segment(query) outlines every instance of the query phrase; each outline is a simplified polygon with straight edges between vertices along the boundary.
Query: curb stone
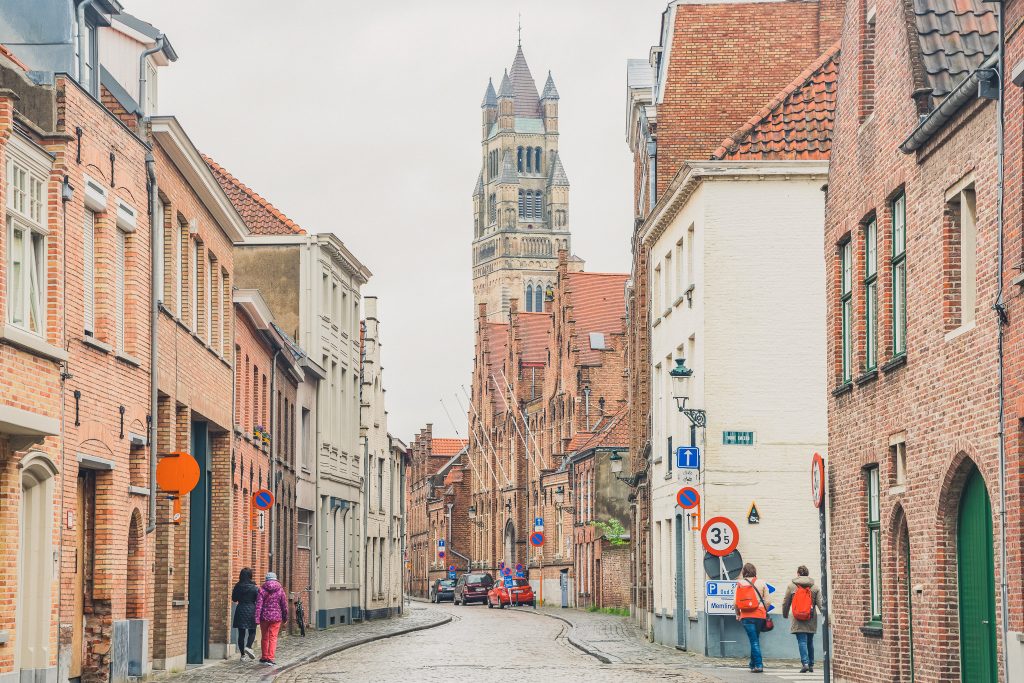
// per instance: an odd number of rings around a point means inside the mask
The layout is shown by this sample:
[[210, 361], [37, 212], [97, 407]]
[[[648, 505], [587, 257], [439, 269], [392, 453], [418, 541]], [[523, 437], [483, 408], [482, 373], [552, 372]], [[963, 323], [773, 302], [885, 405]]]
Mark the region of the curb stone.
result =
[[413, 626], [384, 634], [376, 634], [339, 644], [310, 654], [296, 661], [269, 671], [259, 680], [270, 683], [278, 676], [289, 672], [297, 668], [311, 664], [343, 651], [369, 643], [422, 630], [433, 628], [449, 623], [453, 620], [452, 616], [448, 615], [442, 618], [430, 623]]
[[608, 664], [612, 664], [616, 661], [606, 654], [589, 645], [584, 641], [579, 641], [574, 638], [572, 634], [576, 627], [573, 623], [566, 619], [556, 615], [515, 607], [509, 609], [511, 609], [515, 611], [542, 616], [563, 622], [569, 626], [569, 631], [566, 637], [569, 643], [584, 653], [597, 659], [603, 663]]

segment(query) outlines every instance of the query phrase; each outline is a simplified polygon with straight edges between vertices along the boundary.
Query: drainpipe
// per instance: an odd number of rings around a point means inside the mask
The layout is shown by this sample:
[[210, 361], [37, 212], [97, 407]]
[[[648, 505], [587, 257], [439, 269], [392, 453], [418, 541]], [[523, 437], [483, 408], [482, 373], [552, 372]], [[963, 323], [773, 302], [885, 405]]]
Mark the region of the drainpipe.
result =
[[274, 496], [274, 503], [269, 510], [270, 514], [269, 522], [270, 530], [268, 566], [273, 570], [273, 563], [275, 555], [275, 510], [278, 504], [276, 488], [275, 471], [276, 448], [278, 443], [278, 431], [275, 426], [276, 408], [277, 402], [275, 398], [276, 386], [277, 360], [281, 353], [280, 348], [275, 351], [272, 361], [272, 365], [270, 395], [269, 426], [271, 436], [270, 443], [270, 449], [269, 488]]
[[147, 85], [146, 72], [146, 58], [150, 55], [162, 50], [165, 44], [165, 38], [163, 33], [160, 33], [157, 38], [154, 47], [148, 49], [141, 53], [139, 60], [139, 90], [138, 95], [139, 99], [138, 104], [140, 112], [145, 116], [145, 101]]
[[148, 179], [150, 219], [151, 291], [150, 314], [150, 348], [151, 354], [150, 389], [149, 452], [149, 501], [148, 522], [145, 533], [150, 534], [156, 529], [156, 500], [157, 490], [156, 475], [157, 455], [158, 359], [158, 335], [159, 303], [157, 292], [157, 275], [162, 265], [158, 261], [156, 244], [157, 234], [155, 227], [164, 218], [157, 215], [158, 208], [158, 189], [155, 168], [155, 159], [151, 151], [147, 151], [145, 161]]
[[997, 314], [998, 332], [998, 359], [999, 405], [998, 426], [1000, 549], [1001, 618], [1002, 652], [1004, 680], [1009, 680], [1009, 626], [1007, 544], [1005, 413], [1005, 367], [1004, 330], [1009, 322], [1004, 299], [1004, 261], [1005, 149], [1005, 3], [999, 3], [999, 17], [998, 48], [995, 75], [998, 80], [999, 94], [997, 101], [997, 149], [998, 171], [997, 196], [998, 255], [997, 264], [998, 292], [996, 301], [993, 307]]
[[[76, 9], [76, 29], [77, 33], [76, 38], [79, 54], [77, 68], [77, 76], [79, 84], [84, 86], [82, 83], [82, 78], [85, 70], [86, 56], [86, 52], [84, 42], [84, 37], [87, 32], [85, 29], [85, 13], [87, 8], [93, 4], [95, 0], [82, 0]], [[91, 90], [92, 84], [90, 83], [87, 89]]]
[[362, 591], [363, 617], [365, 621], [368, 608], [369, 598], [368, 594], [370, 589], [368, 578], [370, 560], [367, 559], [367, 547], [369, 539], [368, 532], [368, 510], [370, 502], [370, 480], [368, 446], [369, 439], [368, 435], [363, 437], [364, 480], [363, 485], [363, 523], [362, 527], [363, 543], [363, 587]]

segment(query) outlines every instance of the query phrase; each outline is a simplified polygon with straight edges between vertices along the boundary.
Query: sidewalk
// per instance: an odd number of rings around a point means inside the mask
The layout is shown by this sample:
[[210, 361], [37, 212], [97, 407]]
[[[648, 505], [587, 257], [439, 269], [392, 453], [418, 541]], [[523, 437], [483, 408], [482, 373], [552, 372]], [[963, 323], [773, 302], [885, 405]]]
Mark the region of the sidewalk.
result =
[[[745, 681], [750, 679], [746, 660], [709, 658], [697, 653], [674, 649], [648, 641], [636, 623], [630, 618], [580, 610], [543, 607], [537, 609], [516, 607], [512, 609], [559, 620], [569, 625], [568, 641], [575, 647], [607, 664], [620, 664], [659, 666], [669, 666], [694, 670], [723, 681]], [[768, 671], [769, 675], [788, 679], [790, 674], [800, 666], [798, 662], [772, 661]]]
[[374, 641], [441, 625], [451, 621], [451, 616], [421, 604], [407, 603], [404, 616], [381, 619], [317, 631], [308, 629], [306, 636], [281, 636], [276, 651], [277, 666], [266, 666], [259, 663], [259, 633], [253, 645], [258, 661], [240, 661], [236, 653], [230, 660], [208, 661], [205, 665], [191, 667], [178, 674], [157, 672], [152, 678], [172, 683], [195, 683], [211, 681], [238, 683], [264, 683], [289, 670], [318, 660], [346, 649]]

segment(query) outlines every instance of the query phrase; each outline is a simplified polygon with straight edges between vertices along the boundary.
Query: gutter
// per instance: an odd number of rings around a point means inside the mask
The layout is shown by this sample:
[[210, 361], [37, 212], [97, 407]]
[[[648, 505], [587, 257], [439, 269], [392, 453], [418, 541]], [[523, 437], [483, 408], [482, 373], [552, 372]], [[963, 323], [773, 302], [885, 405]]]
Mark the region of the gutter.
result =
[[148, 49], [142, 52], [139, 58], [139, 81], [138, 106], [141, 113], [145, 116], [145, 101], [147, 84], [146, 71], [146, 60], [148, 56], [162, 50], [165, 44], [165, 36], [161, 33], [157, 38], [154, 47]]
[[900, 146], [900, 150], [907, 155], [918, 150], [953, 117], [960, 108], [968, 102], [977, 97], [976, 85], [984, 79], [983, 74], [993, 74], [999, 63], [999, 53], [995, 52], [957, 86], [934, 110], [922, 118], [919, 124]]
[[160, 303], [157, 296], [157, 275], [163, 265], [158, 262], [158, 253], [156, 248], [157, 232], [155, 226], [163, 220], [163, 216], [158, 216], [158, 190], [154, 156], [151, 151], [147, 151], [145, 161], [148, 180], [150, 219], [151, 290], [150, 313], [150, 340], [151, 350], [150, 387], [150, 413], [148, 429], [149, 451], [149, 500], [148, 523], [144, 533], [149, 536], [156, 528], [156, 506], [157, 484], [156, 480], [158, 416], [158, 328]]
[[[86, 9], [94, 3], [94, 0], [83, 0], [76, 9], [76, 23], [75, 28], [76, 34], [75, 39], [77, 44], [79, 55], [77, 66], [77, 82], [81, 85], [87, 59], [85, 48], [85, 40], [84, 36], [88, 33], [85, 29], [85, 17]], [[88, 89], [92, 88], [91, 82]]]

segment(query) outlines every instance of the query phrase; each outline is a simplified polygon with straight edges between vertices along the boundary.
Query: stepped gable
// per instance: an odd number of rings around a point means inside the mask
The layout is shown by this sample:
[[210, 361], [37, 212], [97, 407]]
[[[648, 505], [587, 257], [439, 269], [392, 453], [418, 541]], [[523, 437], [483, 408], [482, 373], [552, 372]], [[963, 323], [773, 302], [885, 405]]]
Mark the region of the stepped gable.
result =
[[931, 90], [931, 104], [933, 108], [973, 71], [998, 49], [998, 15], [995, 9], [996, 4], [982, 0], [913, 0], [914, 26], [917, 36], [917, 50], [911, 50], [923, 72], [924, 83], [918, 84]]
[[252, 234], [261, 235], [306, 234], [306, 231], [266, 200], [235, 177], [206, 154], [201, 155], [235, 208], [241, 216]]

